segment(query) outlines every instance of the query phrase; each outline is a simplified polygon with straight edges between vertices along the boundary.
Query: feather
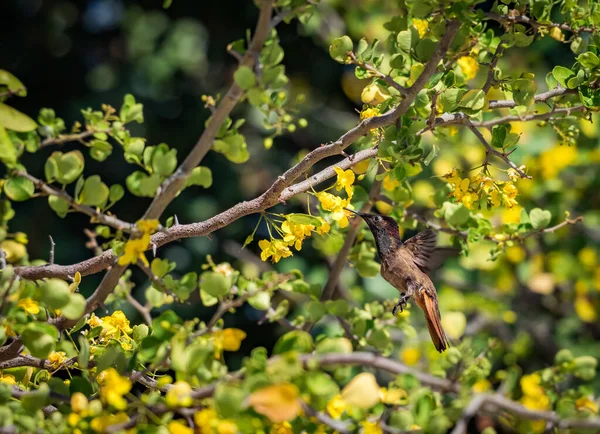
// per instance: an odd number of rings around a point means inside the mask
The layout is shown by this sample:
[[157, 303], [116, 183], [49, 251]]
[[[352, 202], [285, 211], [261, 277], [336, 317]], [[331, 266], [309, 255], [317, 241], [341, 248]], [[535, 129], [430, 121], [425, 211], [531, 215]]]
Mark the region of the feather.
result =
[[408, 249], [413, 255], [413, 261], [424, 273], [428, 274], [437, 269], [449, 258], [458, 254], [459, 249], [451, 248], [436, 248], [437, 235], [430, 228], [410, 238], [403, 244], [403, 248]]
[[448, 341], [441, 323], [441, 318], [438, 306], [437, 300], [425, 291], [423, 291], [424, 311], [430, 335], [435, 347], [440, 353], [449, 347]]

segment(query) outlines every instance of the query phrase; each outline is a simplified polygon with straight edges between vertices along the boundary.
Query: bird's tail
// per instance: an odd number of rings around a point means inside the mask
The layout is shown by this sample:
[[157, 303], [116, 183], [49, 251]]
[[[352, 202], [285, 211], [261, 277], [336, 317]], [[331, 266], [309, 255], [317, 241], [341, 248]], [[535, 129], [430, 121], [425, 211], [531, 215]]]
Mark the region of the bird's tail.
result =
[[442, 326], [440, 313], [437, 300], [430, 295], [424, 292], [424, 311], [429, 332], [433, 343], [436, 348], [440, 353], [449, 347], [447, 338]]

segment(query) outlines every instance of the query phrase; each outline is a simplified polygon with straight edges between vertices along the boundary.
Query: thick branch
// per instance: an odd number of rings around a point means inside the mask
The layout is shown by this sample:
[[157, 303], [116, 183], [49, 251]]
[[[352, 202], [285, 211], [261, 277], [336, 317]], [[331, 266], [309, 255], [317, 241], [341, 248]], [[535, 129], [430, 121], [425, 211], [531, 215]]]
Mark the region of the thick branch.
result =
[[29, 180], [35, 184], [36, 188], [46, 195], [58, 197], [69, 203], [70, 207], [79, 212], [89, 216], [92, 218], [92, 223], [100, 223], [124, 232], [136, 232], [136, 228], [135, 224], [129, 223], [112, 216], [98, 212], [97, 209], [90, 206], [77, 203], [66, 191], [60, 190], [53, 187], [24, 171], [18, 171], [14, 175], [23, 177]]
[[[173, 175], [168, 178], [160, 187], [157, 194], [144, 215], [143, 219], [158, 219], [180, 190], [184, 188], [187, 179], [195, 167], [199, 165], [212, 146], [219, 129], [243, 95], [243, 90], [234, 82], [215, 110], [206, 127], [195, 146]], [[254, 67], [270, 31], [270, 23], [273, 7], [273, 0], [265, 0], [261, 9], [254, 36], [250, 45], [239, 66]]]

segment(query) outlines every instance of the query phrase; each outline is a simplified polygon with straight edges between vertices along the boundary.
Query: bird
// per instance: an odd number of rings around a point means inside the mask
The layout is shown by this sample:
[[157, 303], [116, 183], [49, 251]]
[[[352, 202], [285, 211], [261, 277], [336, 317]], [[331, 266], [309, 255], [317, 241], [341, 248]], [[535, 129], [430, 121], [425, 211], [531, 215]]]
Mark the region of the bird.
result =
[[423, 310], [432, 341], [436, 349], [441, 353], [450, 346], [442, 325], [436, 290], [429, 274], [440, 266], [446, 259], [457, 254], [459, 249], [449, 248], [436, 248], [437, 234], [428, 228], [403, 242], [400, 237], [398, 224], [392, 217], [375, 214], [370, 214], [346, 209], [359, 216], [366, 222], [374, 237], [381, 264], [381, 276], [399, 291], [401, 296], [391, 312], [395, 315], [399, 308], [401, 313], [409, 298], [413, 298], [418, 306]]

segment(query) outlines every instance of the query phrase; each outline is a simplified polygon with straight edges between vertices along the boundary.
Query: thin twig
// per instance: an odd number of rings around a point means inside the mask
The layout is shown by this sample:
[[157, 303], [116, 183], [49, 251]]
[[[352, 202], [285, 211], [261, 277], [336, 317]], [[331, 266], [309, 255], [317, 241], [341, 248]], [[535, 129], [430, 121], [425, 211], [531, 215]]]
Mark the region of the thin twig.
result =
[[483, 94], [487, 94], [490, 89], [496, 82], [495, 77], [495, 69], [498, 63], [499, 59], [502, 55], [504, 51], [504, 48], [501, 42], [497, 47], [496, 50], [488, 67], [488, 73], [486, 81], [482, 88]]
[[128, 292], [126, 296], [127, 301], [140, 313], [144, 320], [146, 324], [150, 327], [152, 326], [152, 317], [151, 317], [149, 309], [145, 307], [136, 299]]
[[534, 29], [543, 28], [552, 28], [556, 27], [562, 30], [571, 32], [577, 34], [581, 32], [594, 32], [598, 29], [595, 27], [586, 27], [582, 26], [578, 28], [574, 28], [566, 24], [552, 23], [554, 22], [545, 23], [539, 22], [523, 15], [503, 15], [491, 12], [486, 12], [485, 16], [489, 19], [502, 23], [519, 23], [531, 25]]
[[136, 225], [119, 219], [113, 216], [101, 213], [94, 208], [90, 206], [77, 203], [74, 198], [69, 195], [66, 191], [57, 189], [24, 171], [18, 171], [14, 173], [17, 176], [23, 177], [34, 183], [38, 190], [47, 195], [57, 197], [67, 202], [74, 210], [87, 215], [92, 218], [92, 222], [98, 222], [127, 233], [137, 231]]
[[406, 88], [398, 83], [390, 76], [381, 72], [374, 66], [361, 60], [359, 60], [353, 52], [349, 52], [348, 54], [353, 63], [358, 66], [366, 70], [371, 73], [371, 75], [376, 77], [382, 80], [387, 84], [399, 91], [402, 95], [406, 92]]
[[51, 235], [49, 235], [49, 238], [51, 245], [49, 256], [49, 264], [54, 264], [55, 254], [55, 243]]

